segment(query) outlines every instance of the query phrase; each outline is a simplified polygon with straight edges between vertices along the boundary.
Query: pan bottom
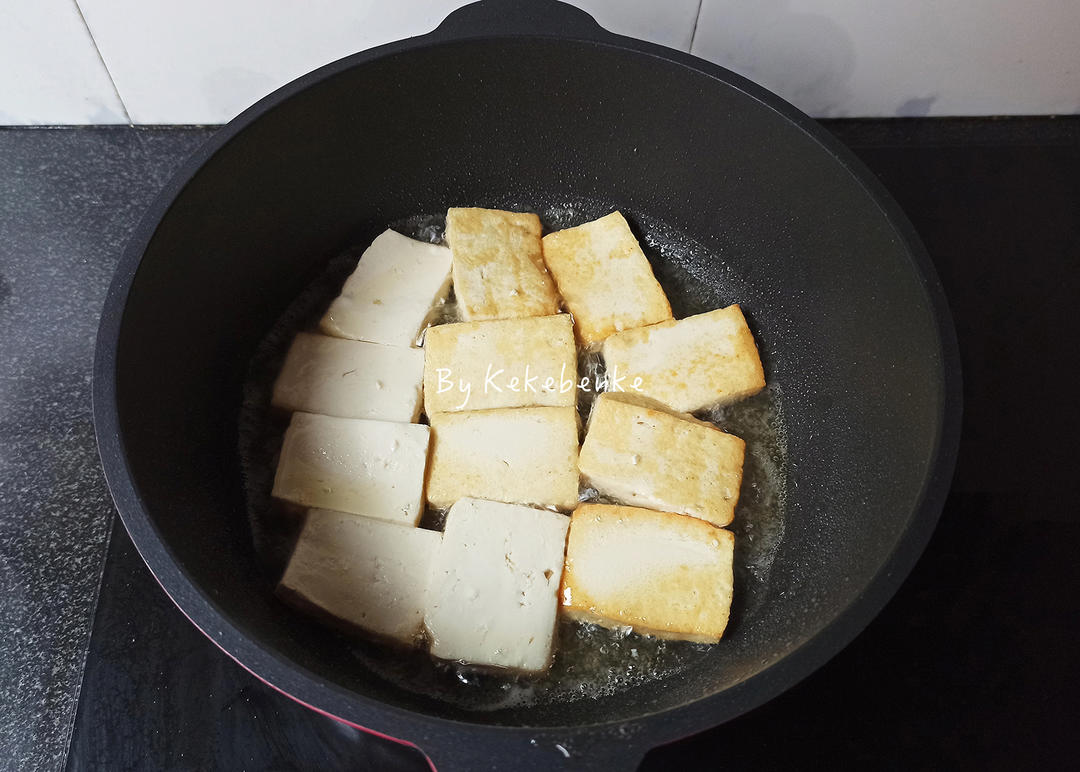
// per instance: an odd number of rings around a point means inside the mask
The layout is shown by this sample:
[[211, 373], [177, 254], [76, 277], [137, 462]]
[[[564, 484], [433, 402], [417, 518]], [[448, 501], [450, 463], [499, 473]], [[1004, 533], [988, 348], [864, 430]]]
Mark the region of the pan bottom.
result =
[[[555, 663], [544, 676], [524, 678], [477, 670], [460, 664], [435, 662], [423, 652], [405, 651], [326, 630], [327, 637], [336, 639], [361, 671], [402, 690], [472, 711], [502, 711], [616, 695], [642, 684], [676, 678], [691, 671], [725, 642], [711, 646], [658, 639], [627, 632], [565, 621], [558, 625]], [[265, 337], [250, 364], [240, 419], [239, 447], [249, 521], [255, 548], [264, 569], [269, 594], [284, 568], [296, 536], [297, 519], [276, 514], [269, 498], [286, 419], [270, 409], [270, 392], [291, 340], [298, 331], [312, 329], [353, 268], [363, 249], [355, 247], [334, 258], [298, 296]], [[787, 448], [780, 387], [772, 382], [763, 392], [738, 404], [702, 411], [698, 416], [747, 441], [743, 484], [734, 522], [729, 527], [736, 535], [735, 595], [728, 635], [758, 612], [767, 592], [773, 558], [783, 536]], [[753, 325], [753, 311], [765, 299], [725, 264], [721, 256], [704, 249], [699, 242], [657, 220], [624, 210], [670, 301], [677, 318], [740, 302]], [[535, 197], [528, 201], [507, 199], [482, 202], [478, 205], [539, 213], [545, 232], [571, 227], [607, 214], [616, 206], [596, 201], [567, 202]], [[419, 240], [438, 242], [443, 238], [443, 215], [419, 215], [389, 223], [393, 229]], [[597, 375], [603, 366], [597, 355], [582, 355], [582, 372]], [[428, 512], [422, 525], [438, 527], [442, 513]], [[578, 407], [587, 418], [592, 395], [583, 394]], [[582, 500], [603, 500], [594, 490], [582, 490]], [[452, 303], [437, 321], [455, 321]]]

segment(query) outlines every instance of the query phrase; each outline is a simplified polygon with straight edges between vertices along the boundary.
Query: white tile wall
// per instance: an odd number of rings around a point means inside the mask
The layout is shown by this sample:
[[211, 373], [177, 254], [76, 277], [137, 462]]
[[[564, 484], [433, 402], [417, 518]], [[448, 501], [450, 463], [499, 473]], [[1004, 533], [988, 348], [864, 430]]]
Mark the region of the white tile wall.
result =
[[571, 3], [589, 12], [603, 26], [612, 32], [649, 41], [689, 52], [702, 0], [606, 0], [566, 0]]
[[129, 112], [136, 123], [217, 123], [226, 121], [264, 95], [309, 70], [353, 52], [399, 38], [429, 30], [458, 3], [450, 0], [380, 2], [376, 0], [279, 0], [80, 0], [84, 15]]
[[[358, 50], [429, 31], [464, 0], [310, 0], [306, 2], [252, 0], [79, 0], [90, 28], [134, 123], [215, 123], [227, 121], [262, 96], [310, 70]], [[629, 4], [616, 0], [581, 0], [580, 4], [616, 31], [688, 50], [699, 0], [671, 0], [663, 5], [647, 2]]]
[[51, 124], [106, 124], [127, 122], [124, 111], [73, 0], [0, 0], [0, 125]]
[[[572, 0], [614, 31], [687, 50], [749, 76], [816, 116], [856, 116], [1080, 113], [1080, 0], [753, 0]], [[429, 31], [462, 0], [51, 0], [0, 0], [0, 124], [125, 122], [125, 108], [135, 123], [214, 123], [226, 121], [276, 87], [324, 63], [377, 44]]]
[[869, 2], [862, 0], [703, 0], [692, 52], [747, 76], [816, 117], [1080, 113], [1080, 1], [1071, 0], [914, 0]]

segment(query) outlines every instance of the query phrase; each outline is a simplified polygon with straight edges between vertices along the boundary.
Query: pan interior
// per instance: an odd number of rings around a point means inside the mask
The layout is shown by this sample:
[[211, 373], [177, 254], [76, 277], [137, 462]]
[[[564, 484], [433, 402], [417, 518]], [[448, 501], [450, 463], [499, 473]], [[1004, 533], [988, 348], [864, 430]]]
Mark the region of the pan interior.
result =
[[[941, 346], [928, 298], [903, 240], [862, 185], [834, 156], [794, 124], [737, 88], [678, 63], [616, 47], [574, 41], [512, 38], [430, 46], [343, 66], [274, 104], [214, 152], [164, 212], [131, 285], [117, 344], [116, 385], [120, 435], [141, 508], [123, 515], [153, 527], [137, 544], [153, 569], [178, 565], [185, 580], [167, 588], [190, 616], [211, 632], [226, 618], [246, 643], [223, 641], [226, 648], [267, 651], [285, 670], [259, 673], [307, 701], [356, 722], [380, 728], [372, 701], [477, 723], [560, 726], [637, 718], [726, 692], [813, 638], [856, 599], [885, 562], [918, 507], [940, 425], [942, 398]], [[236, 438], [249, 362], [288, 307], [346, 249], [367, 243], [390, 223], [457, 205], [534, 208], [553, 216], [560, 205], [581, 219], [618, 207], [637, 228], [679, 316], [740, 301], [747, 309], [780, 410], [765, 417], [782, 418], [787, 455], [783, 530], [765, 582], [745, 575], [729, 638], [715, 647], [668, 647], [669, 677], [634, 681], [570, 702], [527, 699], [480, 711], [379, 675], [373, 654], [290, 611], [268, 593], [268, 572], [252, 545]]]
[[[556, 660], [552, 670], [540, 677], [523, 678], [444, 663], [435, 664], [426, 654], [337, 636], [359, 663], [378, 677], [405, 690], [473, 711], [501, 711], [615, 695], [649, 682], [679, 677], [708, 655], [712, 647], [682, 642], [670, 642], [590, 625], [563, 623], [558, 627]], [[338, 257], [292, 303], [257, 348], [246, 383], [240, 417], [239, 450], [255, 549], [265, 567], [268, 594], [283, 570], [300, 522], [294, 517], [274, 517], [269, 493], [287, 419], [269, 408], [271, 390], [292, 339], [299, 330], [313, 330], [363, 249], [350, 249]], [[778, 387], [772, 387], [740, 404], [706, 410], [698, 415], [747, 440], [743, 487], [736, 520], [729, 528], [737, 535], [736, 582], [738, 593], [729, 634], [760, 607], [767, 589], [770, 570], [783, 533], [783, 504], [786, 452]], [[735, 298], [752, 307], [751, 291], [718, 256], [708, 253], [690, 238], [642, 215], [633, 225], [667, 292], [677, 318], [728, 305]], [[539, 201], [501, 200], [498, 208], [540, 212], [545, 233], [582, 224], [611, 212], [613, 205], [594, 201]], [[398, 231], [424, 241], [442, 241], [444, 215], [414, 216], [391, 224]], [[706, 283], [694, 278], [685, 266], [706, 261], [716, 266], [720, 280]], [[592, 373], [592, 383], [602, 369], [602, 359], [596, 354], [582, 354], [580, 371]], [[593, 400], [591, 392], [580, 392], [578, 406], [584, 425]], [[443, 513], [429, 512], [430, 525], [439, 526]], [[587, 500], [604, 500], [593, 490]]]

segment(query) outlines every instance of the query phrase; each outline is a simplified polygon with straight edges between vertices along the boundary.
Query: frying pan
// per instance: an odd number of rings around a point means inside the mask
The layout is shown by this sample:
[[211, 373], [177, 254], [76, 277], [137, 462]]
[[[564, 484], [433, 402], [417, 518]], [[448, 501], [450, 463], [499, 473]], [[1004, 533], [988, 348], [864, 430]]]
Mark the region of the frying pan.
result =
[[[178, 172], [146, 214], [122, 259], [104, 307], [95, 357], [94, 410], [101, 458], [120, 516], [153, 575], [181, 610], [229, 656], [283, 693], [342, 721], [417, 745], [440, 768], [631, 768], [649, 748], [737, 717], [797, 682], [846, 645], [882, 607], [909, 571], [932, 532], [951, 478], [960, 419], [960, 377], [955, 338], [942, 290], [910, 224], [870, 173], [815, 123], [769, 92], [721, 68], [682, 53], [608, 33], [584, 13], [561, 3], [486, 1], [458, 10], [431, 34], [365, 51], [322, 68], [272, 93], [223, 128]], [[728, 636], [679, 676], [639, 683], [588, 699], [479, 712], [396, 686], [374, 675], [336, 638], [279, 603], [251, 545], [237, 454], [237, 419], [246, 369], [256, 347], [294, 297], [344, 248], [366, 244], [391, 221], [456, 205], [539, 207], [567, 201], [621, 209], [638, 231], [679, 315], [741, 301], [757, 337], [769, 380], [780, 396], [788, 453], [783, 537], [752, 613], [737, 607]]]

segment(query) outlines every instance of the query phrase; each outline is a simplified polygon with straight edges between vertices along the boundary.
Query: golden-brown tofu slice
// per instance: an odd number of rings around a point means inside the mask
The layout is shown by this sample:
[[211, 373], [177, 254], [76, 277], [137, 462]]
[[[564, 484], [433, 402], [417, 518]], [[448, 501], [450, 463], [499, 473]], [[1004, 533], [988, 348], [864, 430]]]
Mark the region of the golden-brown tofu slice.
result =
[[424, 407], [428, 415], [440, 412], [535, 406], [572, 406], [576, 404], [576, 352], [570, 314], [559, 314], [554, 316], [458, 323], [433, 327], [427, 330], [424, 349]]
[[608, 371], [616, 370], [626, 376], [628, 384], [640, 378], [636, 391], [681, 412], [692, 412], [716, 405], [730, 403], [757, 393], [765, 386], [764, 372], [755, 342], [738, 304], [676, 321], [671, 321], [611, 335], [604, 343], [603, 354]]
[[732, 521], [740, 490], [745, 447], [742, 439], [688, 415], [681, 416], [640, 404], [631, 396], [608, 392], [601, 395], [595, 403], [579, 458], [580, 473], [586, 484], [623, 503], [689, 515], [723, 527]]
[[585, 347], [599, 343], [614, 333], [660, 322], [672, 318], [670, 305], [645, 256], [622, 214], [617, 211], [597, 220], [547, 235], [543, 238], [544, 259], [568, 308], [574, 316], [578, 338]]
[[559, 311], [559, 302], [553, 281], [543, 261], [541, 241], [541, 225], [537, 215], [479, 208], [449, 208], [446, 220], [446, 238], [452, 252], [454, 289], [463, 319], [467, 321], [553, 315]]
[[582, 503], [572, 515], [560, 598], [562, 611], [570, 618], [610, 627], [629, 626], [641, 634], [706, 643], [719, 641], [726, 627], [733, 593], [733, 533], [696, 519], [676, 514], [623, 506]]
[[532, 407], [434, 414], [430, 417], [433, 447], [428, 475], [427, 498], [430, 505], [437, 508], [449, 507], [464, 496], [509, 503], [552, 506], [565, 510], [573, 508], [578, 500], [578, 430], [576, 409], [572, 407]]

